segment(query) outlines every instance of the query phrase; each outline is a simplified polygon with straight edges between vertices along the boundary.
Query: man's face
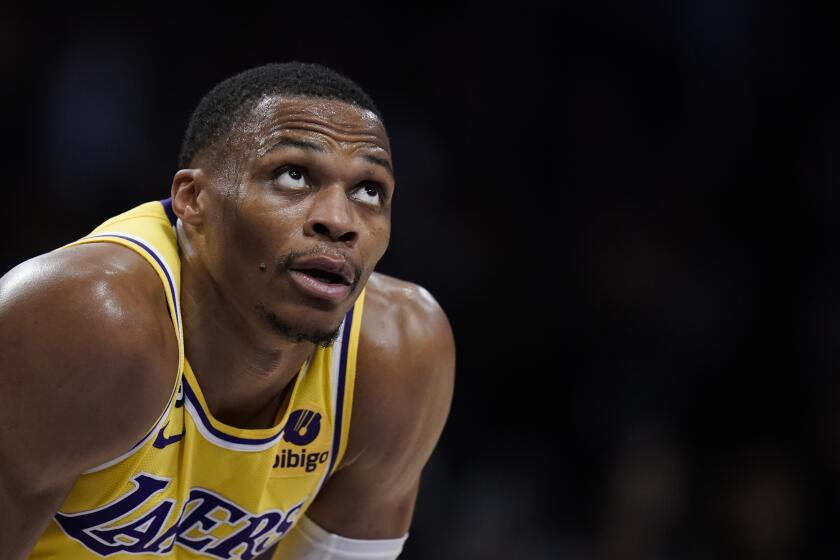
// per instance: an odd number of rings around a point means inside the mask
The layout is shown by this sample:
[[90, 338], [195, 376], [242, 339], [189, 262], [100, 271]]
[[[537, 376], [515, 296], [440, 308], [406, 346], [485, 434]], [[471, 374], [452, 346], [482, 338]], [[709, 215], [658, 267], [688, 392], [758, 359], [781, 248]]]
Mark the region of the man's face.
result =
[[256, 314], [265, 326], [293, 339], [328, 344], [386, 249], [390, 234], [390, 209], [394, 186], [389, 142], [382, 124], [371, 112], [341, 101], [294, 96], [275, 96], [264, 98], [244, 121], [236, 125], [228, 145], [230, 151], [222, 168], [212, 174], [214, 206], [218, 203], [218, 218], [205, 232], [207, 248], [212, 257], [208, 264], [223, 296], [235, 304], [245, 316]]

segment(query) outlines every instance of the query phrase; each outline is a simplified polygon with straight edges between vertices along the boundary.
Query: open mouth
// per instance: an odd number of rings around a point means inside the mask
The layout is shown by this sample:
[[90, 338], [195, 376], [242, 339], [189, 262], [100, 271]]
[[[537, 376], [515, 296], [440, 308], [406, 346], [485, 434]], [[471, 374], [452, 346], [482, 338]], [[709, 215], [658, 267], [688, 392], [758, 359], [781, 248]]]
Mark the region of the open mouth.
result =
[[329, 284], [333, 284], [350, 285], [350, 282], [345, 278], [339, 274], [319, 269], [310, 268], [306, 269], [296, 269], [295, 271], [305, 274], [319, 281]]
[[292, 261], [288, 270], [289, 275], [293, 282], [300, 291], [309, 296], [319, 299], [337, 303], [346, 299], [350, 293], [357, 274], [348, 259], [323, 255], [317, 255], [297, 258]]
[[351, 293], [351, 284], [342, 275], [318, 269], [289, 269], [289, 275], [294, 285], [303, 293], [311, 297], [336, 304], [345, 300]]

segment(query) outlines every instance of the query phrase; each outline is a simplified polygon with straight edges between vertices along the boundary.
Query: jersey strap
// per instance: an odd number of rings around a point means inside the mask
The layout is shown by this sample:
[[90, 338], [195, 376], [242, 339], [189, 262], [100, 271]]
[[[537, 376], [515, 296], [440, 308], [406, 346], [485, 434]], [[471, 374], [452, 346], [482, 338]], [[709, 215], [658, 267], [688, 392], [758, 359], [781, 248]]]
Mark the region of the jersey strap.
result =
[[334, 443], [328, 472], [331, 476], [339, 466], [346, 452], [348, 441], [356, 374], [357, 354], [366, 290], [363, 290], [352, 308], [347, 314], [341, 329], [340, 338], [341, 343], [338, 349], [338, 356], [333, 356], [333, 378], [331, 384], [334, 406]]
[[178, 348], [178, 369], [169, 403], [155, 423], [143, 438], [125, 454], [85, 472], [96, 472], [121, 461], [138, 449], [155, 433], [175, 400], [176, 394], [184, 368], [185, 355], [183, 337], [183, 329], [179, 298], [180, 286], [180, 261], [178, 255], [175, 227], [175, 216], [171, 209], [171, 200], [146, 203], [106, 221], [85, 237], [62, 247], [64, 248], [92, 243], [114, 243], [132, 250], [141, 255], [157, 273], [163, 285], [169, 312], [177, 338]]

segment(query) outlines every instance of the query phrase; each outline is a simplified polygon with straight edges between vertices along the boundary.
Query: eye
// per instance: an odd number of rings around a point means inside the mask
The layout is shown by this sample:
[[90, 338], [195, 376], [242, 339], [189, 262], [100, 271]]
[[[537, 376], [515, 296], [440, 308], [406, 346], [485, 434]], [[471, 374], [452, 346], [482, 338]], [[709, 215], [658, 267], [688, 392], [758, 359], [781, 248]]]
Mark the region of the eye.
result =
[[302, 169], [294, 167], [285, 167], [280, 169], [276, 176], [276, 180], [280, 186], [289, 189], [298, 190], [306, 187], [305, 177]]
[[372, 182], [365, 182], [357, 187], [352, 194], [353, 198], [360, 201], [360, 202], [374, 206], [380, 206], [384, 203], [383, 190], [379, 184]]

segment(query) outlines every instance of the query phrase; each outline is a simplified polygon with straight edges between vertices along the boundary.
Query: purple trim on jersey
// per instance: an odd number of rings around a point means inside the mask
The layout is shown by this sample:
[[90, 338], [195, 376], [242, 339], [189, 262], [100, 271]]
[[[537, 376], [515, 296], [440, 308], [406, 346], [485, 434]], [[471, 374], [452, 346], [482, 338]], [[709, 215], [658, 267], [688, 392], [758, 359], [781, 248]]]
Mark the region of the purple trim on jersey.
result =
[[114, 237], [126, 240], [140, 246], [142, 248], [158, 263], [166, 276], [172, 297], [176, 315], [176, 321], [180, 324], [179, 312], [177, 302], [177, 293], [174, 282], [169, 273], [168, 268], [160, 258], [145, 244], [130, 237], [114, 233], [108, 233], [104, 234], [92, 236], [89, 238], [91, 239], [106, 237]]
[[186, 377], [183, 377], [183, 384], [186, 398], [192, 403], [194, 408], [197, 412], [204, 427], [215, 436], [225, 441], [232, 443], [248, 445], [258, 445], [267, 443], [278, 438], [282, 433], [285, 428], [285, 425], [272, 436], [265, 438], [258, 438], [247, 439], [227, 434], [217, 429], [213, 426], [195, 393], [188, 383]]
[[163, 418], [168, 412], [177, 394], [177, 391], [174, 391], [169, 400], [166, 406], [164, 414], [158, 419], [155, 424], [147, 433], [144, 437], [133, 446], [129, 452], [132, 451], [145, 442], [150, 436], [153, 432], [158, 431], [159, 425]]
[[162, 205], [171, 224], [174, 225], [176, 224], [177, 218], [172, 208], [172, 199], [170, 196], [169, 198], [159, 201]]
[[327, 473], [331, 474], [333, 470], [339, 452], [340, 446], [342, 427], [345, 384], [347, 360], [350, 342], [350, 336], [353, 320], [354, 305], [345, 317], [344, 330], [342, 338], [342, 343], [338, 376], [334, 432], [333, 448], [330, 458], [330, 463]]
[[[173, 280], [170, 275], [167, 267], [157, 255], [144, 243], [123, 235], [117, 234], [109, 234], [107, 233], [88, 237], [88, 239], [93, 239], [107, 237], [116, 237], [133, 243], [144, 249], [146, 253], [150, 255], [160, 266], [166, 276], [173, 300], [173, 304], [176, 314], [176, 320], [178, 317], [177, 294]], [[136, 443], [128, 452], [132, 451], [145, 442], [152, 432], [158, 428], [158, 421], [147, 434]], [[174, 392], [167, 405], [166, 410], [168, 410], [175, 395]], [[171, 210], [171, 198], [170, 201], [170, 212]]]

